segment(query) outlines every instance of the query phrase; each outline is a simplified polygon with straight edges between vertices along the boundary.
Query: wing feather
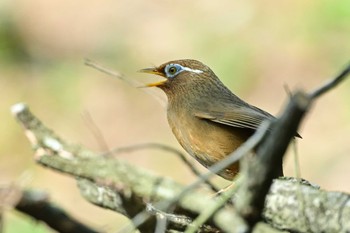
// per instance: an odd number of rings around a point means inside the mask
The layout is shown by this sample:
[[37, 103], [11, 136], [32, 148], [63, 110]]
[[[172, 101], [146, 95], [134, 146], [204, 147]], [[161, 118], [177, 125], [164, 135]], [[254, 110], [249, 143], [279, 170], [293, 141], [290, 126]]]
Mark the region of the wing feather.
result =
[[271, 120], [275, 118], [268, 113], [264, 111], [253, 106], [248, 106], [231, 106], [231, 108], [223, 108], [226, 112], [219, 111], [218, 108], [209, 110], [203, 111], [196, 109], [194, 113], [195, 116], [204, 119], [210, 120], [214, 122], [234, 127], [241, 128], [247, 128], [251, 129], [256, 130], [264, 120]]

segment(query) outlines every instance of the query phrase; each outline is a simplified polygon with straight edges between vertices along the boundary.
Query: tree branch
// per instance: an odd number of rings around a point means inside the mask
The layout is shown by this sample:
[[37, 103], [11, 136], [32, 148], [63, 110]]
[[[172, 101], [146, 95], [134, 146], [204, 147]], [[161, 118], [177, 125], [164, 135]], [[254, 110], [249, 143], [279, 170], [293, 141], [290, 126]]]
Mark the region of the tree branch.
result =
[[[20, 104], [13, 107], [13, 113], [25, 129], [26, 134], [34, 147], [37, 162], [43, 165], [75, 177], [79, 177], [78, 184], [83, 196], [89, 201], [104, 208], [111, 209], [132, 218], [147, 208], [147, 202], [169, 202], [176, 198], [185, 187], [170, 179], [157, 176], [149, 171], [131, 165], [119, 159], [106, 158], [95, 154], [81, 147], [67, 143], [58, 137], [41, 123], [29, 110], [25, 105]], [[176, 204], [175, 215], [184, 214], [189, 217], [196, 217], [210, 206], [214, 206], [218, 200], [210, 197], [210, 195], [193, 189]], [[208, 221], [213, 224], [212, 229], [218, 228], [223, 229], [227, 232], [235, 232], [245, 226], [239, 216], [229, 204], [225, 209], [218, 210]], [[339, 201], [343, 207], [337, 215], [329, 215], [325, 213], [321, 213], [326, 222], [342, 220], [342, 222], [350, 222], [350, 218], [347, 213], [350, 213], [350, 207], [343, 199]], [[288, 209], [288, 200], [296, 198], [295, 192], [284, 192], [280, 191], [272, 193], [271, 199], [267, 195], [266, 207], [273, 206], [273, 202], [278, 198], [286, 201], [280, 205]], [[317, 203], [309, 199], [305, 200], [311, 208], [328, 205], [325, 201], [330, 201], [334, 204], [338, 200], [339, 194], [328, 193], [328, 198]], [[272, 208], [265, 211], [264, 215], [273, 225], [276, 221], [272, 216], [281, 216], [280, 209]], [[154, 216], [147, 223], [140, 226], [141, 232], [154, 232], [156, 222]], [[298, 182], [291, 183], [287, 180], [280, 180], [278, 185], [292, 191], [291, 185], [297, 186]], [[311, 191], [316, 195], [324, 195], [325, 191], [312, 189], [305, 189], [304, 196], [308, 196]], [[292, 223], [284, 225], [284, 229], [300, 229]], [[300, 216], [303, 212], [297, 212], [293, 205], [289, 210]], [[256, 231], [261, 227], [273, 229], [267, 225], [258, 223]], [[321, 223], [310, 221], [310, 224], [319, 224]], [[350, 227], [343, 223], [342, 227]], [[282, 224], [277, 222], [276, 227]], [[271, 188], [274, 190], [275, 182]], [[347, 194], [341, 194], [347, 198]], [[153, 216], [149, 212], [147, 216]]]
[[40, 191], [28, 190], [22, 191], [22, 196], [20, 200], [15, 207], [17, 210], [30, 216], [45, 223], [53, 229], [59, 232], [64, 233], [95, 233], [99, 232], [90, 228], [79, 222], [72, 217], [67, 214], [64, 210], [53, 204], [48, 201], [48, 197], [47, 193]]
[[261, 220], [266, 196], [270, 189], [273, 179], [277, 177], [280, 172], [279, 168], [282, 167], [283, 157], [291, 140], [295, 137], [299, 125], [315, 99], [341, 82], [350, 72], [350, 65], [344, 70], [338, 76], [309, 94], [299, 91], [292, 95], [285, 110], [283, 111], [282, 115], [272, 122], [271, 131], [265, 136], [256, 149], [256, 156], [248, 157], [247, 155], [242, 161], [242, 175], [243, 179], [242, 185], [238, 191], [236, 202], [236, 206], [241, 216], [247, 221], [248, 225], [252, 228]]
[[317, 98], [331, 89], [335, 87], [341, 82], [349, 75], [350, 71], [350, 65], [348, 65], [345, 69], [338, 74], [335, 78], [331, 79], [326, 83], [320, 87], [316, 89], [309, 94], [310, 98], [313, 99]]
[[35, 190], [23, 190], [15, 184], [9, 184], [11, 185], [6, 185], [0, 188], [0, 214], [2, 214], [5, 209], [10, 209], [14, 208], [19, 211], [37, 220], [47, 224], [50, 227], [58, 232], [65, 233], [96, 233], [98, 232], [83, 224], [78, 221], [68, 214], [62, 209], [56, 205], [55, 205], [50, 202], [48, 194], [46, 192]]
[[[314, 100], [343, 80], [350, 71], [350, 66], [334, 80], [308, 94], [300, 91], [293, 94], [283, 114], [276, 121], [272, 122], [271, 131], [266, 134], [266, 130], [261, 129], [240, 148], [225, 160], [212, 167], [213, 172], [218, 171], [241, 158], [255, 148], [257, 156], [245, 156], [242, 161], [242, 180], [238, 182], [238, 194], [234, 201], [235, 207], [227, 203], [223, 209], [218, 208], [226, 202], [213, 198], [208, 195], [194, 189], [209, 178], [212, 174], [204, 174], [192, 185], [185, 187], [168, 178], [160, 177], [147, 170], [136, 167], [122, 160], [103, 157], [74, 144], [70, 144], [61, 139], [45, 126], [31, 113], [25, 104], [13, 105], [12, 112], [24, 128], [27, 136], [35, 149], [35, 157], [38, 163], [48, 167], [78, 178], [78, 184], [83, 196], [89, 201], [104, 208], [111, 209], [134, 219], [135, 224], [141, 232], [153, 232], [157, 229], [164, 229], [164, 221], [156, 218], [147, 209], [148, 202], [153, 202], [152, 206], [160, 213], [167, 212], [161, 216], [171, 221], [170, 216], [178, 216], [187, 215], [187, 225], [206, 222], [213, 229], [219, 229], [225, 232], [238, 232], [259, 231], [262, 226], [273, 232], [272, 226], [293, 231], [304, 232], [331, 232], [335, 229], [345, 232], [350, 230], [350, 211], [349, 194], [322, 191], [302, 181], [290, 180], [277, 180], [273, 182], [278, 173], [275, 167], [279, 167], [289, 143], [295, 137], [298, 126]], [[211, 212], [192, 222], [191, 219], [195, 218], [210, 208]], [[320, 211], [325, 207], [335, 211], [330, 215], [328, 211]], [[293, 221], [279, 221], [290, 217], [284, 213], [290, 214]], [[294, 218], [292, 216], [306, 216], [307, 220]], [[268, 220], [271, 226], [262, 223], [262, 218]], [[295, 204], [291, 205], [290, 200], [295, 200]], [[291, 211], [281, 211], [282, 207]], [[204, 228], [200, 231], [207, 232]], [[262, 128], [267, 127], [263, 123]]]
[[[111, 150], [106, 153], [102, 154], [105, 156], [112, 155], [120, 153], [131, 152], [137, 150], [145, 149], [149, 149], [153, 148], [158, 149], [172, 153], [179, 157], [182, 162], [186, 165], [195, 176], [200, 177], [201, 175], [200, 171], [196, 168], [194, 164], [189, 160], [187, 158], [182, 152], [172, 147], [163, 144], [157, 143], [146, 143], [142, 144], [138, 144], [125, 147], [119, 147]], [[204, 183], [215, 193], [219, 191], [220, 190], [216, 188], [214, 184], [212, 184], [209, 180], [205, 180]]]

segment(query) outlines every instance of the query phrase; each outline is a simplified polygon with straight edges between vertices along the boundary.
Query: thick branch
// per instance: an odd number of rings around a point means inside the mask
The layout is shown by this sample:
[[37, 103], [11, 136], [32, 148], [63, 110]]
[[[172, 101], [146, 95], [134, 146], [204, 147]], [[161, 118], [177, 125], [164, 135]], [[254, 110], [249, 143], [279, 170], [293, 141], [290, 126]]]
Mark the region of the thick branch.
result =
[[22, 196], [20, 200], [15, 207], [17, 210], [22, 212], [36, 219], [44, 222], [53, 229], [59, 232], [64, 233], [96, 233], [98, 232], [84, 225], [68, 215], [65, 211], [49, 202], [47, 194], [43, 192], [30, 190], [22, 191]]
[[350, 232], [350, 198], [349, 194], [338, 192], [329, 192], [322, 190], [315, 186], [305, 181], [300, 181], [294, 178], [283, 178], [285, 179], [275, 180], [267, 196], [263, 217], [273, 226], [280, 229], [287, 229], [294, 232]]
[[265, 137], [257, 148], [256, 156], [252, 157], [247, 157], [243, 160], [242, 173], [244, 180], [241, 187], [238, 192], [237, 207], [242, 215], [247, 221], [252, 227], [260, 220], [265, 201], [265, 197], [269, 190], [273, 179], [279, 175], [280, 170], [275, 168], [281, 168], [284, 154], [287, 149], [290, 142], [294, 137], [301, 120], [308, 109], [310, 104], [310, 101], [307, 95], [301, 92], [298, 92], [294, 95], [293, 95], [281, 117], [272, 123], [271, 130]]

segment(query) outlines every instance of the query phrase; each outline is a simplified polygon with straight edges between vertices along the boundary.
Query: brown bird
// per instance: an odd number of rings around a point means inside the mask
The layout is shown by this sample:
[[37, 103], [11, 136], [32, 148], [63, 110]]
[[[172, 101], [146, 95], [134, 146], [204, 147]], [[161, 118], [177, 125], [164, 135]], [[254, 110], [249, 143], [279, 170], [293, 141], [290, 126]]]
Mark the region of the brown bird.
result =
[[[149, 73], [159, 75], [166, 79], [146, 86], [157, 87], [164, 91], [168, 99], [167, 116], [169, 124], [174, 134], [178, 141], [186, 151], [205, 167], [207, 168], [221, 160], [234, 151], [252, 135], [262, 122], [267, 119], [275, 119], [272, 115], [256, 107], [249, 104], [242, 100], [234, 94], [224, 85], [210, 68], [204, 64], [195, 60], [186, 59], [171, 61], [163, 64], [158, 67], [143, 69], [139, 72]], [[239, 171], [239, 164], [236, 163], [217, 174], [228, 180], [232, 180]]]

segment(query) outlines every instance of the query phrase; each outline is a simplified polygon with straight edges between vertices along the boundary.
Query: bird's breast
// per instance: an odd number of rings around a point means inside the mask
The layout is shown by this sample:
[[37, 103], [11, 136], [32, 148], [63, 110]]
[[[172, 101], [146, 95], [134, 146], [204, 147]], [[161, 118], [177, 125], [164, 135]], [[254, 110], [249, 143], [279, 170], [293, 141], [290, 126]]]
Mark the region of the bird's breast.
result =
[[[172, 109], [168, 109], [168, 121], [175, 136], [184, 149], [204, 166], [208, 167], [221, 160], [240, 146], [250, 135], [242, 129], [232, 127], [220, 124], [207, 120], [196, 117], [193, 113], [182, 111], [173, 111]], [[234, 166], [238, 169], [238, 165]]]

